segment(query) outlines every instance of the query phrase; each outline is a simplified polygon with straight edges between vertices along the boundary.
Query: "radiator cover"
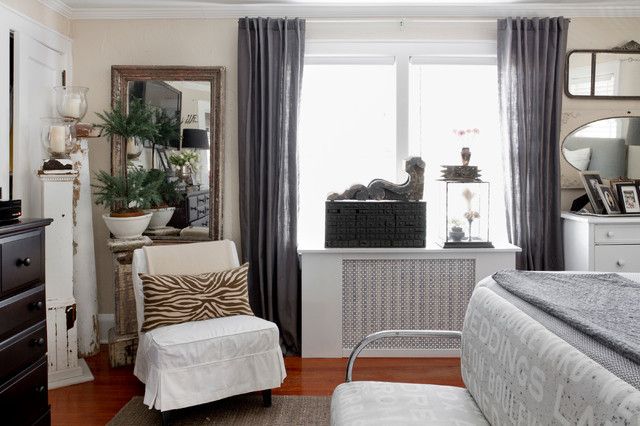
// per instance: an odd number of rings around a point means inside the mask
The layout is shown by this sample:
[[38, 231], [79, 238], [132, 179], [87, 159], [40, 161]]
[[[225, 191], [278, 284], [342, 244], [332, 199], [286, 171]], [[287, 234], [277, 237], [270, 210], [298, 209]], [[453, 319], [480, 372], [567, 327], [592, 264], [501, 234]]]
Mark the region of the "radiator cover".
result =
[[[390, 329], [418, 329], [461, 330], [467, 305], [475, 285], [476, 277], [476, 259], [344, 259], [342, 263], [342, 345], [344, 350], [352, 350], [362, 338], [373, 332]], [[377, 341], [369, 345], [368, 349], [459, 349], [460, 345], [458, 339], [426, 338], [390, 338]]]

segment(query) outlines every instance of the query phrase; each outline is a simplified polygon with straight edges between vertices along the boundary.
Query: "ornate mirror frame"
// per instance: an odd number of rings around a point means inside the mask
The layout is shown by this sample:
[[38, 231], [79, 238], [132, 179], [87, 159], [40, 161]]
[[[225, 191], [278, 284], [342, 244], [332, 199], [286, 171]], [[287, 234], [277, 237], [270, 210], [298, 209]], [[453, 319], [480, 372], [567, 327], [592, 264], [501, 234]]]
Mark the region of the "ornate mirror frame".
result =
[[[155, 66], [113, 65], [111, 69], [111, 106], [113, 107], [122, 99], [128, 99], [128, 85], [130, 81], [150, 80], [173, 81], [206, 81], [210, 83], [211, 91], [211, 109], [210, 120], [211, 138], [209, 188], [210, 192], [209, 203], [209, 239], [218, 240], [222, 238], [223, 214], [223, 196], [224, 150], [224, 97], [226, 68], [219, 66], [210, 67], [190, 66]], [[126, 142], [120, 137], [113, 137], [111, 144], [111, 175], [126, 173]]]

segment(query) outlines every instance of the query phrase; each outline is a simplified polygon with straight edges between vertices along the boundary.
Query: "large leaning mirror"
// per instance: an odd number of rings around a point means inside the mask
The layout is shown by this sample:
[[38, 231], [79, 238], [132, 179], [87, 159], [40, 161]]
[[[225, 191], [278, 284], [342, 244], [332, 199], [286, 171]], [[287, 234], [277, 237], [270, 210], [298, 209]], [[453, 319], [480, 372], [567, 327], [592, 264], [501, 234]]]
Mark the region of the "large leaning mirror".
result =
[[608, 179], [623, 178], [640, 179], [640, 117], [615, 117], [595, 121], [582, 126], [574, 131], [565, 138], [562, 145], [562, 152], [566, 161], [576, 169], [580, 171], [598, 171], [601, 177]]
[[112, 66], [112, 106], [126, 105], [129, 115], [146, 113], [154, 123], [158, 136], [151, 139], [130, 138], [126, 140], [115, 136], [112, 141], [112, 174], [122, 174], [138, 168], [148, 172], [149, 179], [156, 179], [161, 199], [154, 211], [149, 228], [143, 234], [158, 240], [205, 240], [222, 238], [222, 202], [224, 142], [223, 137], [224, 85], [225, 69], [220, 67]]

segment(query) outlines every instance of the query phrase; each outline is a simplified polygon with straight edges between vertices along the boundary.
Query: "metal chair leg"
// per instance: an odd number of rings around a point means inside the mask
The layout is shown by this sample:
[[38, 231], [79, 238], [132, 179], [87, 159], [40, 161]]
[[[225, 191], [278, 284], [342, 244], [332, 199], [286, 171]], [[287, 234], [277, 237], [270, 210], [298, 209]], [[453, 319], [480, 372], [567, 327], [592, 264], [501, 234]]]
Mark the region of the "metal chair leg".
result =
[[263, 406], [266, 407], [271, 407], [272, 405], [272, 390], [270, 389], [266, 390], [263, 390], [262, 392], [263, 402]]

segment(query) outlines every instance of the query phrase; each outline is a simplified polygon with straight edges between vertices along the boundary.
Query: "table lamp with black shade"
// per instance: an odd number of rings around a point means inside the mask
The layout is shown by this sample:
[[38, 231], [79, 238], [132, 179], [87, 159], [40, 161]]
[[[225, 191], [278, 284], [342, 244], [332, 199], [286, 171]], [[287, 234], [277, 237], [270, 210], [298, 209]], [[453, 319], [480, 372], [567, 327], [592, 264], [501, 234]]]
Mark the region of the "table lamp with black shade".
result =
[[209, 139], [207, 130], [190, 128], [183, 129], [182, 140], [181, 148], [198, 149], [210, 149]]
[[[184, 128], [182, 134], [182, 138], [181, 149], [206, 150], [210, 149], [209, 138], [208, 131], [203, 129], [189, 128]], [[208, 164], [203, 164], [203, 159], [201, 155], [200, 158], [201, 163], [199, 169], [197, 179], [198, 188], [202, 182], [201, 177], [202, 169]], [[208, 167], [206, 171], [208, 175]]]

